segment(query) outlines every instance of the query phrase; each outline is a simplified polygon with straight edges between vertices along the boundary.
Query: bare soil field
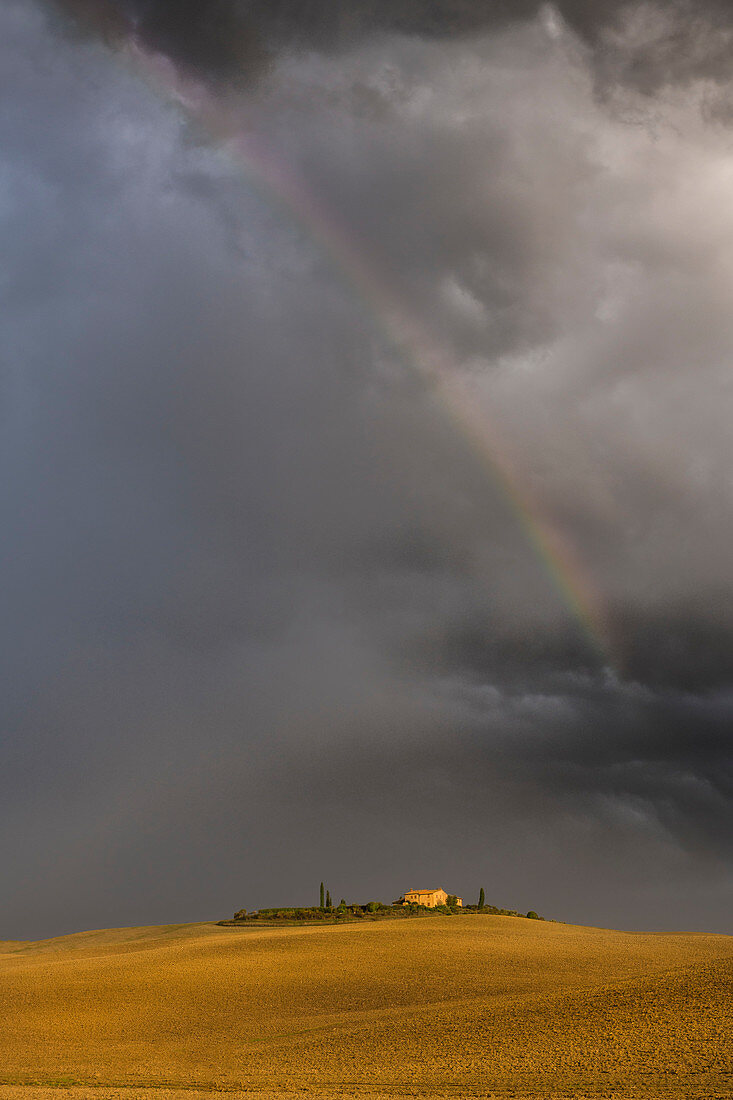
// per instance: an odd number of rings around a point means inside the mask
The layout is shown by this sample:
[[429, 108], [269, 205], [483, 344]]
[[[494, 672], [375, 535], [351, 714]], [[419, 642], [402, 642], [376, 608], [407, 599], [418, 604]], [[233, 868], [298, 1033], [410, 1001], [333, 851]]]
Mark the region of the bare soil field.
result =
[[730, 1100], [733, 1087], [733, 937], [626, 933], [496, 916], [474, 915], [360, 923], [323, 927], [237, 928], [203, 924], [89, 932], [37, 943], [0, 943], [0, 1100], [195, 1100], [220, 1096], [300, 1098], [492, 1097], [524, 1100], [615, 1097], [630, 1100]]

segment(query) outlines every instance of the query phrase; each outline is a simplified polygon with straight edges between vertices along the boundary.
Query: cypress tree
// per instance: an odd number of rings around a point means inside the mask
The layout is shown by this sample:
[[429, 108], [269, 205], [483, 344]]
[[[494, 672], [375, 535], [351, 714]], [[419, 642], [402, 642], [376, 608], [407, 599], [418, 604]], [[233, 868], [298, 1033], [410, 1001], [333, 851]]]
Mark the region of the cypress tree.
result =
[[482, 887], [479, 894], [478, 907], [483, 909], [485, 902], [485, 895], [484, 888]]
[[326, 907], [327, 909], [331, 909], [332, 905], [331, 894], [330, 896], [330, 891], [326, 891]]
[[320, 884], [320, 908], [323, 909], [324, 907], [324, 884], [322, 881]]

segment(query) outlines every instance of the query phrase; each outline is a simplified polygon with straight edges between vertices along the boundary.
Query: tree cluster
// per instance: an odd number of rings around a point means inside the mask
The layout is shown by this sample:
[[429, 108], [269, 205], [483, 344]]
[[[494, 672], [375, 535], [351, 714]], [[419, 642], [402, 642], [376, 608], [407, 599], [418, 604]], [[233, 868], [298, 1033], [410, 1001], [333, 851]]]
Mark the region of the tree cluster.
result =
[[[330, 890], [321, 881], [319, 891], [319, 907], [289, 907], [267, 908], [249, 912], [244, 908], [236, 912], [232, 920], [218, 922], [222, 924], [240, 923], [244, 921], [316, 921], [323, 920], [336, 921], [346, 919], [425, 916], [437, 914], [448, 915], [462, 915], [474, 913], [520, 917], [525, 915], [517, 911], [486, 904], [484, 887], [480, 888], [477, 905], [458, 906], [456, 895], [448, 895], [444, 906], [428, 907], [413, 903], [398, 902], [388, 905], [375, 901], [359, 904], [349, 904], [342, 898], [338, 906], [333, 906]], [[533, 909], [526, 913], [528, 919], [543, 920]]]

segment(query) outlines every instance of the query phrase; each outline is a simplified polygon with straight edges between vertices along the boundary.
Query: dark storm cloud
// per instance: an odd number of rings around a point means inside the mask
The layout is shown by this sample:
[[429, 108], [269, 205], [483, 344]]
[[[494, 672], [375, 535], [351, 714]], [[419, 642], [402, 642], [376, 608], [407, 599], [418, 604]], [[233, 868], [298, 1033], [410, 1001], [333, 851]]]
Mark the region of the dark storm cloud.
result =
[[443, 36], [475, 32], [536, 13], [537, 0], [509, 3], [502, 0], [484, 5], [466, 0], [438, 0], [390, 3], [385, 0], [371, 0], [334, 5], [326, 0], [159, 0], [56, 0], [57, 4], [81, 25], [96, 29], [113, 42], [133, 35], [149, 48], [165, 54], [185, 68], [216, 81], [250, 80], [269, 51], [297, 47], [328, 50], [346, 47], [370, 34], [391, 32]]
[[663, 4], [636, 4], [621, 0], [587, 3], [583, 0], [561, 0], [552, 7], [541, 0], [357, 0], [335, 4], [328, 0], [81, 0], [52, 0], [82, 26], [92, 27], [114, 44], [132, 36], [155, 52], [163, 53], [183, 68], [217, 84], [251, 82], [266, 68], [268, 59], [283, 49], [303, 48], [328, 51], [349, 48], [373, 35], [395, 33], [442, 39], [484, 34], [555, 10], [592, 51], [599, 89], [622, 83], [650, 94], [662, 84], [699, 78], [726, 79], [733, 54], [733, 19], [726, 0], [677, 0]]
[[[641, 602], [624, 604], [609, 611], [613, 633], [618, 642], [619, 666], [627, 679], [660, 691], [713, 692], [725, 690], [731, 676], [730, 655], [733, 644], [732, 612], [729, 592], [720, 592], [716, 600], [701, 597], [689, 606], [644, 607]], [[462, 673], [470, 683], [485, 682], [495, 676], [516, 688], [526, 687], [528, 671], [531, 682], [552, 684], [570, 668], [590, 676], [598, 662], [598, 655], [577, 623], [567, 622], [565, 629], [529, 634], [513, 630], [506, 622], [499, 627], [483, 609], [472, 618], [469, 612], [458, 621], [427, 629], [416, 642], [414, 650], [401, 653], [407, 667], [429, 667], [447, 677]]]
[[[699, 856], [728, 860], [731, 855], [733, 775], [730, 757], [730, 696], [712, 697], [704, 701], [674, 692], [656, 695], [637, 686], [625, 687], [576, 675], [556, 678], [554, 685], [536, 686], [534, 693], [520, 694], [445, 683], [443, 720], [458, 719], [453, 736], [427, 736], [416, 753], [408, 743], [395, 751], [389, 778], [376, 757], [366, 747], [358, 773], [369, 800], [382, 798], [385, 784], [402, 791], [405, 801], [419, 803], [418, 790], [430, 775], [441, 777], [465, 810], [481, 818], [481, 801], [499, 798], [504, 809], [513, 797], [524, 807], [524, 813], [538, 828], [563, 815], [580, 817], [604, 806], [598, 816], [602, 820], [633, 806], [667, 833], [671, 842]], [[342, 788], [344, 774], [358, 774], [335, 755], [335, 766], [322, 777], [324, 798], [326, 787], [341, 788], [344, 803], [354, 796], [354, 787]]]

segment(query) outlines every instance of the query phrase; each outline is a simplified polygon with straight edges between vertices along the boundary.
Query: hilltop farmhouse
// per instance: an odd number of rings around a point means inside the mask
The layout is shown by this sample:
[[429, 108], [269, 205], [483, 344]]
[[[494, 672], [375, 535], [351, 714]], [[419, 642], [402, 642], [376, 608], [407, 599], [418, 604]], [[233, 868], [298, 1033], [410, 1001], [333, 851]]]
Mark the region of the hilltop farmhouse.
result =
[[[428, 907], [433, 907], [446, 905], [449, 895], [441, 888], [435, 889], [411, 890], [405, 892], [404, 897], [399, 899], [397, 904], [416, 904]], [[463, 903], [462, 898], [456, 897], [455, 904], [462, 907]]]

